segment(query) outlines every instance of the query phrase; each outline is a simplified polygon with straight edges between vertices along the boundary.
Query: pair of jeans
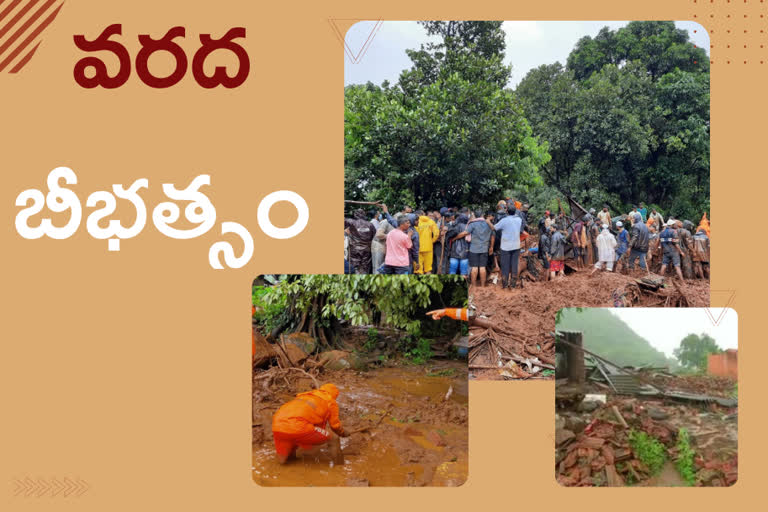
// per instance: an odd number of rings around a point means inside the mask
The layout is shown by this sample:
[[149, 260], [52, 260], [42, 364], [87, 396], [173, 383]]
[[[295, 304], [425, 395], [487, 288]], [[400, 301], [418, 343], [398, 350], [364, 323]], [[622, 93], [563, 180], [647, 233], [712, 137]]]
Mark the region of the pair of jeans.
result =
[[380, 267], [379, 272], [381, 274], [388, 275], [397, 274], [395, 275], [407, 274], [411, 273], [409, 266], [394, 266], [385, 264]]
[[631, 249], [630, 252], [628, 264], [628, 268], [630, 269], [634, 268], [634, 261], [639, 258], [639, 265], [641, 269], [645, 270], [647, 269], [646, 264], [646, 252], [640, 251], [635, 249]]
[[459, 274], [465, 276], [469, 275], [469, 259], [464, 259], [450, 258], [450, 264], [448, 274], [455, 275]]
[[500, 264], [501, 268], [501, 278], [503, 287], [507, 286], [508, 282], [514, 288], [518, 274], [518, 272], [520, 249], [516, 249], [509, 251], [501, 250], [501, 260]]

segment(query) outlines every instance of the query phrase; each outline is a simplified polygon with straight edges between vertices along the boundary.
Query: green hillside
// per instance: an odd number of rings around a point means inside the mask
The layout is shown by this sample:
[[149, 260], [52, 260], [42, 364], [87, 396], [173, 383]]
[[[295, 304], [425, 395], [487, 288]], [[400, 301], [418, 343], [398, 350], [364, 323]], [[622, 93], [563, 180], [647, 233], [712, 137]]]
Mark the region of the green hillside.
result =
[[676, 363], [673, 359], [668, 359], [662, 352], [657, 350], [644, 338], [635, 333], [626, 323], [606, 309], [600, 308], [585, 308], [580, 310], [572, 309], [564, 309], [557, 324], [557, 329], [583, 331], [585, 348], [596, 353], [608, 360], [620, 365], [630, 365], [637, 366], [646, 365], [675, 367]]

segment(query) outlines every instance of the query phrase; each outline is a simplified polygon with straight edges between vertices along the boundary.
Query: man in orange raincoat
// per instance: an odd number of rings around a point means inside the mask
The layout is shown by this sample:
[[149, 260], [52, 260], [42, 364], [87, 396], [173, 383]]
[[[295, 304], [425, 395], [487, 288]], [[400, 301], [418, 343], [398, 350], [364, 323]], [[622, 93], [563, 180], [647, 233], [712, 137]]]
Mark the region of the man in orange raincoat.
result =
[[340, 392], [334, 384], [328, 383], [323, 385], [318, 389], [299, 394], [292, 400], [281, 406], [273, 417], [272, 428], [275, 447], [279, 463], [284, 464], [292, 455], [296, 455], [297, 448], [307, 452], [328, 442], [332, 439], [332, 434], [327, 429], [329, 425], [333, 432], [342, 437], [347, 437], [339, 419], [339, 409], [336, 399]]

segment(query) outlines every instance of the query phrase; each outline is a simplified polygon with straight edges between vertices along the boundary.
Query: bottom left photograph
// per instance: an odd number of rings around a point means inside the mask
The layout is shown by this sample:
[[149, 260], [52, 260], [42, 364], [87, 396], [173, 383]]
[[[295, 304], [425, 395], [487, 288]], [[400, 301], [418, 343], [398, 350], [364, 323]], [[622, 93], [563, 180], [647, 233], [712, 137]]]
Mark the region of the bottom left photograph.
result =
[[260, 275], [252, 282], [252, 477], [258, 485], [271, 486], [460, 486], [468, 478], [468, 297], [466, 280], [460, 276], [442, 275]]

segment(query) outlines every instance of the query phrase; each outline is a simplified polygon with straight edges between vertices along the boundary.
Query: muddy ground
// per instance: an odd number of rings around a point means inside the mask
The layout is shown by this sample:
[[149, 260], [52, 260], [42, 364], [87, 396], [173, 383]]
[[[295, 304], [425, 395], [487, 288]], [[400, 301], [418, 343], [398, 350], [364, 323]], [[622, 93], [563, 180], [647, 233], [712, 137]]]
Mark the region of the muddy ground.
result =
[[312, 389], [310, 378], [278, 378], [268, 387], [263, 387], [259, 369], [254, 372], [253, 478], [258, 484], [266, 486], [459, 486], [466, 480], [468, 472], [468, 387], [466, 362], [448, 361], [434, 361], [425, 366], [380, 367], [366, 371], [347, 370], [323, 371], [319, 376], [320, 383], [331, 382], [339, 387], [340, 417], [345, 430], [351, 431], [368, 424], [374, 424], [386, 413], [384, 420], [373, 431], [354, 434], [341, 440], [343, 463], [335, 463], [331, 449], [325, 448], [316, 456], [294, 459], [284, 466], [276, 461], [271, 431], [271, 417], [281, 404], [292, 399], [295, 394]]
[[[536, 365], [537, 361], [550, 364], [554, 362], [554, 338], [548, 334], [555, 330], [555, 314], [559, 309], [569, 307], [658, 307], [678, 305], [682, 296], [689, 307], [705, 307], [709, 305], [709, 280], [685, 280], [676, 287], [668, 277], [664, 287], [655, 292], [643, 289], [637, 285], [635, 279], [647, 277], [647, 273], [638, 269], [628, 273], [599, 272], [592, 275], [590, 268], [568, 273], [564, 279], [552, 281], [534, 281], [522, 280], [522, 287], [504, 291], [499, 284], [470, 288], [470, 302], [475, 306], [477, 316], [488, 318], [496, 330], [494, 342], [501, 347], [490, 346], [486, 341], [473, 346], [473, 340], [479, 340], [486, 332], [485, 328], [476, 327], [470, 328], [470, 378], [493, 380], [509, 378], [553, 378], [546, 368]], [[514, 362], [511, 354], [518, 356]], [[504, 368], [486, 368], [498, 367], [500, 362]]]

